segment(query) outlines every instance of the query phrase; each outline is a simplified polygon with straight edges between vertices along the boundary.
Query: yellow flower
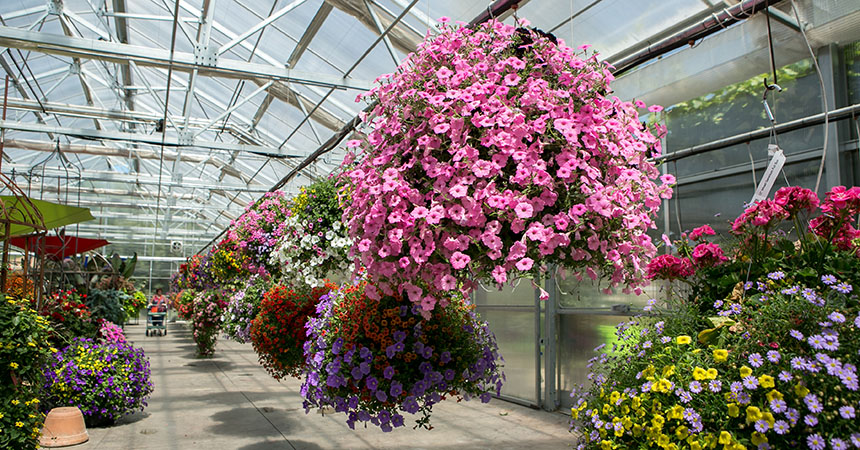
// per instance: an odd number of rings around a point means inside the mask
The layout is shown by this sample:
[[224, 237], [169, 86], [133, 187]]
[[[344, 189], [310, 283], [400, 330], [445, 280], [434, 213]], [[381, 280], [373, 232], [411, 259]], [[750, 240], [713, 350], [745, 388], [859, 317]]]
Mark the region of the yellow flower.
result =
[[771, 388], [775, 386], [774, 379], [772, 376], [767, 375], [763, 375], [758, 378], [758, 380], [760, 384], [763, 388]]
[[611, 441], [603, 440], [600, 445], [601, 445], [601, 450], [611, 450], [613, 449], [613, 445]]
[[767, 397], [768, 401], [771, 402], [775, 399], [783, 400], [784, 397], [783, 394], [778, 391], [774, 389], [769, 392], [766, 397]]
[[742, 366], [739, 371], [740, 373], [741, 378], [745, 378], [748, 376], [752, 375], [753, 372], [752, 369], [747, 366]]
[[799, 397], [803, 398], [807, 396], [809, 394], [809, 390], [804, 386], [800, 384], [796, 384], [794, 388], [795, 394]]
[[686, 438], [689, 434], [688, 429], [684, 426], [682, 425], [677, 428], [675, 432], [676, 437], [680, 440], [682, 440]]
[[12, 362], [8, 365], [13, 369], [17, 369], [19, 366], [16, 362]]
[[685, 335], [681, 335], [676, 338], [676, 341], [678, 345], [683, 345], [690, 344], [691, 340], [690, 336]]
[[707, 371], [704, 369], [700, 367], [695, 367], [692, 374], [694, 379], [700, 381], [706, 379], [707, 375]]
[[735, 403], [731, 403], [727, 405], [728, 407], [728, 412], [729, 416], [733, 417], [737, 417], [739, 414], [739, 406]]
[[14, 405], [17, 405], [21, 402], [19, 401], [20, 400], [14, 399], [10, 402]]
[[755, 422], [761, 419], [762, 415], [761, 411], [758, 407], [754, 406], [748, 406], [746, 410], [746, 421], [749, 423]]
[[728, 351], [723, 349], [715, 349], [713, 352], [714, 360], [719, 363], [726, 361], [728, 357]]
[[1, 420], [4, 416], [4, 415], [1, 411], [0, 413], [0, 418]]
[[15, 424], [16, 427], [20, 427], [19, 428], [24, 426], [24, 423], [19, 421], [16, 421]]
[[731, 443], [732, 441], [732, 437], [730, 433], [726, 431], [722, 431], [719, 436], [718, 443], [720, 444], [727, 445]]
[[713, 368], [709, 368], [706, 372], [706, 377], [709, 379], [716, 379], [718, 375], [718, 371], [717, 370]]
[[668, 378], [675, 373], [675, 366], [673, 365], [668, 365], [670, 366], [665, 366], [662, 373], [663, 378]]
[[658, 437], [657, 441], [657, 445], [664, 447], [669, 444], [669, 438], [666, 434], [662, 434]]
[[689, 441], [690, 449], [693, 450], [702, 450], [702, 447], [697, 440], [695, 440], [690, 442]]

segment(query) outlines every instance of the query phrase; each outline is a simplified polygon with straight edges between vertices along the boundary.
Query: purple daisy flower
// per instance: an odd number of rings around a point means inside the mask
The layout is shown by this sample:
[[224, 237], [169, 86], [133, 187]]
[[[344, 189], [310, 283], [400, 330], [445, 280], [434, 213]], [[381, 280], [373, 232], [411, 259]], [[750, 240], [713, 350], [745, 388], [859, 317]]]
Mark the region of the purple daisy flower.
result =
[[824, 440], [818, 433], [807, 436], [807, 443], [811, 450], [823, 450], [826, 444]]
[[749, 363], [753, 366], [753, 367], [758, 368], [762, 366], [764, 362], [764, 360], [760, 354], [758, 353], [752, 353], [748, 358]]

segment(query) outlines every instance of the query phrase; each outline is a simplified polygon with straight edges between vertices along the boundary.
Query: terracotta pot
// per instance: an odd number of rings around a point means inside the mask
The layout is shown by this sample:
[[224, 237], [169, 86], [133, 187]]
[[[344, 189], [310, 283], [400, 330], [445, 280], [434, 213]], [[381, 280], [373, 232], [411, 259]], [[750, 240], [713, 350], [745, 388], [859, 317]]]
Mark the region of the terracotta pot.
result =
[[88, 441], [89, 437], [85, 425], [83, 416], [79, 408], [75, 407], [58, 407], [52, 409], [47, 415], [42, 430], [42, 434], [40, 440], [40, 445], [44, 447], [61, 447], [79, 444]]

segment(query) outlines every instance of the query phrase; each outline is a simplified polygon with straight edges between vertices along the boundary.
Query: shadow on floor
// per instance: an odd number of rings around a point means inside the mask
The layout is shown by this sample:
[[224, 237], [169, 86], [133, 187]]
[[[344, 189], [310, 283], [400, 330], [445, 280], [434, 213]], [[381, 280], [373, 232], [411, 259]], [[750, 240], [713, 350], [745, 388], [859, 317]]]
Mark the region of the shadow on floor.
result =
[[270, 450], [274, 449], [305, 450], [320, 450], [323, 448], [318, 445], [310, 442], [297, 440], [290, 440], [289, 442], [285, 441], [265, 441], [241, 447], [237, 450]]
[[214, 359], [201, 359], [194, 357], [185, 359], [193, 359], [183, 365], [191, 370], [199, 372], [215, 372], [222, 371], [226, 372], [232, 370], [236, 367], [235, 363], [230, 361]]
[[132, 414], [126, 415], [117, 420], [115, 425], [119, 426], [136, 423], [147, 418], [151, 416], [151, 414], [147, 412], [143, 411], [136, 411]]
[[279, 408], [266, 408], [268, 412], [264, 412], [253, 407], [242, 407], [218, 412], [210, 416], [216, 424], [208, 428], [214, 434], [247, 437], [263, 437], [270, 441], [276, 441], [301, 428], [296, 422], [288, 417], [287, 411]]

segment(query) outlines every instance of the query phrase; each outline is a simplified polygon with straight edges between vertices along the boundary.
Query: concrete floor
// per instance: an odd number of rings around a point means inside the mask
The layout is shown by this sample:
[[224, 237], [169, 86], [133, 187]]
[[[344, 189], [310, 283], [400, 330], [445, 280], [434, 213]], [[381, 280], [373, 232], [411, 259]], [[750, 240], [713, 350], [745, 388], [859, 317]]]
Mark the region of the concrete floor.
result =
[[259, 364], [251, 345], [219, 339], [214, 359], [195, 359], [194, 345], [187, 327], [181, 323], [171, 323], [168, 335], [163, 337], [144, 336], [145, 320], [139, 325], [126, 325], [126, 335], [137, 345], [143, 347], [151, 362], [155, 390], [146, 410], [123, 418], [113, 427], [89, 429], [90, 441], [74, 448], [82, 449], [180, 449], [193, 448], [254, 450], [273, 449], [360, 449], [364, 448], [465, 449], [569, 449], [573, 436], [567, 432], [567, 419], [563, 414], [538, 411], [496, 399], [489, 403], [445, 401], [435, 406], [432, 418], [433, 430], [415, 430], [407, 426], [386, 434], [376, 427], [348, 429], [342, 414], [304, 413], [299, 392], [300, 380], [291, 379], [278, 382], [271, 378]]

